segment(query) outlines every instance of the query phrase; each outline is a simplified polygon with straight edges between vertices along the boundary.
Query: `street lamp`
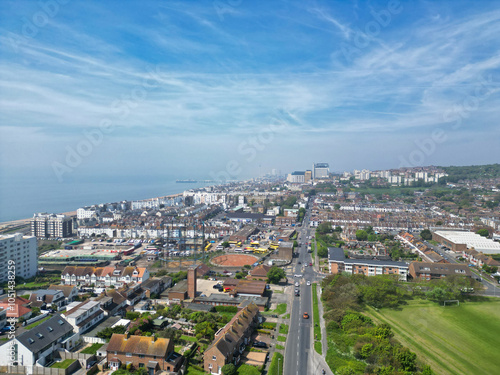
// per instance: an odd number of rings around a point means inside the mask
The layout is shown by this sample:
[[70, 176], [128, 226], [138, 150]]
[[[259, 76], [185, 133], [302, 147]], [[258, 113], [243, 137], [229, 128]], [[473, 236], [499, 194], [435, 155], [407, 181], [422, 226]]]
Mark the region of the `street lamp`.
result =
[[278, 357], [278, 375], [280, 375], [280, 357]]

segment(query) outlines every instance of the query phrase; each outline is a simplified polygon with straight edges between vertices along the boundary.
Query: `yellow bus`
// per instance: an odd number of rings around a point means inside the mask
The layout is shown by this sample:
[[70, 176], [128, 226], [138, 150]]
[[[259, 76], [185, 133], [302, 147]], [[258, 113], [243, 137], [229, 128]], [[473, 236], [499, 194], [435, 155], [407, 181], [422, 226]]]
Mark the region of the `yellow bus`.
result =
[[250, 245], [250, 246], [254, 247], [258, 247], [260, 245], [258, 241], [252, 241]]
[[237, 247], [241, 247], [242, 246], [242, 242], [240, 241], [239, 240], [236, 244]]
[[266, 253], [267, 253], [268, 250], [264, 248], [254, 248], [253, 252], [256, 253], [261, 253], [259, 254]]

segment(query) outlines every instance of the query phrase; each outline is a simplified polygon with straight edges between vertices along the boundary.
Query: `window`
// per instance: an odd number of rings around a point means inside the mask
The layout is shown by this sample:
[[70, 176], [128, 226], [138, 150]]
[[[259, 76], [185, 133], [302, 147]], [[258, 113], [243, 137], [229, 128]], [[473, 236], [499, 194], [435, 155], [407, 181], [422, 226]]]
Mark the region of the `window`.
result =
[[49, 326], [48, 325], [47, 330], [50, 332], [54, 331], [53, 330], [53, 328]]
[[126, 357], [132, 357], [132, 354], [130, 353], [126, 353]]
[[33, 344], [35, 342], [32, 338], [28, 338], [28, 342], [31, 344]]
[[216, 361], [214, 360], [216, 360], [216, 356], [214, 355], [212, 358], [212, 360]]
[[139, 354], [139, 358], [145, 358], [145, 355], [143, 354]]
[[139, 366], [137, 367], [142, 368], [144, 367], [144, 363], [139, 363]]
[[35, 334], [37, 335], [36, 336], [40, 339], [42, 339], [44, 336], [39, 332]]

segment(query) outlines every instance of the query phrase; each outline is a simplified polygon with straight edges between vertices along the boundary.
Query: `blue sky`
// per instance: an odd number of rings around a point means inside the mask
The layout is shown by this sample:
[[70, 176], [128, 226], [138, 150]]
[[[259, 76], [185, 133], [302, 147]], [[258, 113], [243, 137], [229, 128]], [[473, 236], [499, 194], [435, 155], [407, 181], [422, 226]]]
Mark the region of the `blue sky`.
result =
[[235, 178], [251, 177], [275, 168], [284, 172], [307, 169], [314, 162], [329, 162], [333, 171], [392, 168], [407, 165], [465, 165], [500, 162], [500, 90], [500, 4], [495, 1], [252, 1], [244, 0], [188, 1], [91, 1], [45, 0], [39, 1], [1, 1], [0, 6], [0, 168], [5, 172], [11, 170], [35, 171], [60, 180], [78, 176], [112, 174], [150, 175], [157, 172], [180, 177], [229, 175]]

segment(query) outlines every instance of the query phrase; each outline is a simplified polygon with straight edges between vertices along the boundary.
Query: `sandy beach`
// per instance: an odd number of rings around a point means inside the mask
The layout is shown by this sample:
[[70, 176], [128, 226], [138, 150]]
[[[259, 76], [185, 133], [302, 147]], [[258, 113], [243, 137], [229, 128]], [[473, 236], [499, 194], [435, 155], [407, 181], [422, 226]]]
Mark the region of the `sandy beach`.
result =
[[[29, 218], [25, 219], [22, 219], [4, 222], [0, 222], [0, 230], [6, 229], [11, 227], [15, 227], [21, 225], [27, 225], [32, 219], [33, 218]], [[68, 216], [76, 216], [76, 211], [72, 211], [70, 212], [61, 213]]]

